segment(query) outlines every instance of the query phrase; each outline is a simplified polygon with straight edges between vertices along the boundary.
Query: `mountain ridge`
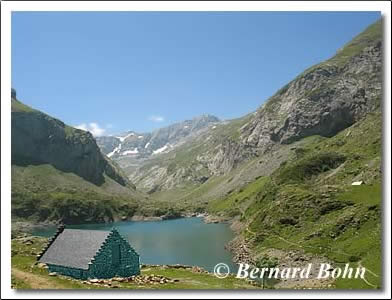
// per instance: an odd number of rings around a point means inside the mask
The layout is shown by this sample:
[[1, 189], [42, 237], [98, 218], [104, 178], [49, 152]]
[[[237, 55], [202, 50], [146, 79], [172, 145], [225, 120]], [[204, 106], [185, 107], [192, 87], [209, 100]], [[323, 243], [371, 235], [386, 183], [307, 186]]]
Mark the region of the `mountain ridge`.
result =
[[137, 201], [142, 198], [120, 168], [114, 162], [102, 155], [91, 133], [68, 126], [61, 121], [28, 106], [19, 101], [16, 97], [16, 90], [11, 91], [11, 124], [12, 214], [13, 218], [33, 219], [37, 221], [61, 221], [67, 223], [112, 221], [120, 216], [131, 217], [138, 207]]
[[[306, 70], [280, 89], [257, 110], [243, 117], [224, 123], [219, 123], [214, 130], [201, 132], [191, 140], [168, 153], [161, 154], [159, 159], [153, 158], [146, 160], [140, 165], [128, 166], [120, 163], [131, 180], [141, 189], [147, 191], [164, 191], [172, 189], [186, 190], [197, 188], [208, 179], [218, 176], [227, 175], [239, 166], [251, 161], [261, 161], [253, 167], [264, 173], [263, 168], [267, 168], [270, 173], [280, 164], [268, 164], [258, 159], [264, 156], [274, 156], [272, 152], [279, 152], [283, 145], [288, 145], [312, 135], [319, 135], [329, 137], [350, 126], [370, 112], [379, 109], [381, 102], [382, 87], [381, 68], [382, 62], [381, 49], [382, 30], [381, 20], [370, 26], [348, 43], [333, 57]], [[252, 170], [247, 171], [254, 174], [253, 179], [258, 176]], [[281, 161], [276, 156], [274, 160]], [[185, 194], [181, 191], [178, 195]]]
[[220, 122], [219, 118], [209, 114], [202, 114], [191, 119], [178, 122], [172, 124], [152, 131], [150, 132], [140, 133], [130, 130], [121, 134], [116, 134], [108, 136], [96, 137], [97, 142], [103, 153], [110, 157], [116, 157], [129, 155], [145, 157], [154, 154], [160, 153], [169, 150], [173, 147], [175, 147], [177, 143], [181, 143], [181, 140], [213, 123], [218, 123]]

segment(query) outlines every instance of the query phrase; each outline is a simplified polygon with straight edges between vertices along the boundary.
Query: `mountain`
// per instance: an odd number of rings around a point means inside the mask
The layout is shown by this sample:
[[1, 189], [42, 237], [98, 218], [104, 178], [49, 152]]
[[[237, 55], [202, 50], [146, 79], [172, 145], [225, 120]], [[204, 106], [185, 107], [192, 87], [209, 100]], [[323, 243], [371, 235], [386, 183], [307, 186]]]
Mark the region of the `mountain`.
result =
[[[13, 90], [11, 99], [12, 118], [11, 150], [12, 168], [12, 210], [13, 216], [26, 218], [33, 217], [41, 220], [62, 220], [66, 222], [100, 221], [113, 219], [118, 214], [127, 214], [135, 209], [136, 200], [139, 196], [134, 187], [116, 164], [102, 154], [92, 135], [88, 132], [71, 127], [58, 120], [25, 105], [17, 99], [15, 90]], [[123, 205], [124, 212], [119, 211]]]
[[151, 163], [151, 161], [159, 160], [164, 154], [169, 153], [193, 140], [204, 132], [215, 129], [220, 124], [224, 123], [214, 116], [206, 114], [194, 118], [176, 123], [169, 126], [158, 129], [150, 133], [137, 133], [132, 130], [116, 136], [105, 136], [97, 138], [97, 143], [103, 153], [115, 161], [125, 170], [127, 175], [131, 178], [140, 173], [140, 170]]
[[112, 158], [119, 158], [123, 156], [129, 156], [146, 158], [151, 155], [170, 151], [170, 150], [183, 142], [186, 138], [197, 134], [211, 124], [221, 122], [218, 118], [214, 116], [205, 114], [192, 119], [177, 123], [154, 131], [150, 133], [139, 134], [135, 132], [131, 131], [115, 136], [109, 136], [97, 137], [97, 143], [103, 153]]
[[255, 112], [238, 119], [219, 123], [196, 135], [175, 149], [158, 157], [152, 157], [136, 168], [124, 166], [126, 172], [139, 189], [144, 190], [159, 198], [177, 199], [177, 203], [194, 199], [205, 204], [210, 200], [224, 195], [235, 187], [251, 182], [258, 176], [271, 174], [279, 165], [290, 157], [292, 144], [301, 142], [304, 138], [317, 135], [325, 137], [331, 137], [362, 119], [369, 113], [380, 108], [382, 92], [382, 43], [381, 21], [372, 25], [337, 52], [335, 56], [306, 70], [278, 91]]
[[105, 174], [122, 186], [128, 186], [129, 182], [118, 167], [114, 166], [112, 162], [101, 154], [91, 133], [65, 125], [64, 123], [41, 112], [30, 108], [13, 98], [12, 101], [12, 165], [26, 165], [49, 164], [64, 172], [72, 172], [78, 175], [84, 179], [98, 185], [103, 183]]
[[260, 108], [250, 122], [241, 129], [241, 142], [248, 145], [256, 146], [264, 151], [270, 148], [275, 144], [287, 144], [308, 136], [315, 135], [330, 137], [361, 119], [369, 112], [374, 110], [380, 106], [382, 83], [381, 73], [382, 63], [381, 48], [382, 32], [380, 23], [376, 23], [345, 46], [332, 58], [307, 70], [281, 89]]
[[306, 70], [278, 91], [256, 111], [238, 119], [219, 123], [209, 127], [169, 152], [150, 157], [138, 169], [124, 168], [126, 172], [139, 189], [148, 191], [155, 206], [164, 201], [171, 203], [172, 207], [180, 211], [194, 211], [207, 212], [218, 220], [231, 220], [238, 234], [229, 246], [235, 254], [234, 259], [238, 262], [256, 264], [258, 260], [272, 259], [277, 262], [279, 267], [296, 266], [301, 267], [305, 263], [331, 262], [339, 266], [349, 262], [351, 267], [366, 267], [365, 280], [355, 280], [339, 279], [327, 281], [282, 281], [276, 287], [285, 288], [380, 288], [382, 283], [381, 250], [382, 170], [382, 25], [379, 20], [342, 48], [331, 58]]
[[300, 266], [306, 263], [332, 262], [336, 266], [344, 266], [347, 262], [352, 267], [366, 267], [365, 279], [348, 280], [340, 278], [324, 282], [301, 281], [297, 282], [289, 281], [280, 283], [277, 287], [292, 288], [340, 288], [344, 289], [357, 288], [372, 289], [382, 287], [382, 247], [381, 243], [382, 221], [382, 113], [380, 107], [361, 119], [332, 137], [311, 136], [292, 144], [289, 157], [267, 176], [261, 175], [249, 183], [232, 189], [228, 194], [209, 202], [206, 210], [212, 214], [227, 218], [234, 218], [239, 235], [230, 244], [237, 261], [254, 263], [262, 257], [278, 261], [280, 266]]
[[[237, 262], [256, 264], [260, 260], [274, 260], [280, 266], [301, 266], [305, 263], [331, 262], [338, 266], [348, 263], [353, 267], [366, 267], [365, 279], [349, 280], [340, 278], [335, 280], [314, 282], [306, 280], [280, 282], [276, 288], [380, 288], [382, 284], [381, 244], [382, 216], [382, 25], [380, 20], [369, 27], [341, 49], [330, 59], [308, 69], [282, 88], [254, 113], [219, 126], [215, 132], [206, 132], [193, 141], [155, 161], [134, 178], [137, 186], [154, 186], [151, 194], [156, 201], [171, 199], [178, 208], [205, 211], [221, 219], [231, 219], [238, 235], [230, 245]], [[201, 172], [206, 180], [198, 183], [195, 179]]]
[[[301, 267], [305, 264], [331, 262], [338, 266], [366, 267], [365, 280], [359, 279], [280, 281], [276, 287], [291, 288], [380, 288], [382, 281], [381, 255], [382, 167], [382, 26], [381, 20], [369, 27], [342, 48], [331, 58], [304, 71], [274, 94], [256, 111], [238, 119], [223, 121], [207, 115], [144, 134], [129, 131], [119, 135], [99, 138], [96, 143], [90, 134], [67, 126], [60, 121], [25, 106], [12, 96], [12, 212], [15, 217], [32, 217], [39, 220], [104, 221], [135, 215], [161, 216], [170, 212], [174, 217], [186, 212], [206, 212], [218, 220], [231, 220], [238, 235], [230, 245], [236, 262], [251, 263], [272, 259], [281, 267]], [[116, 163], [122, 167], [124, 173], [118, 169]], [[129, 181], [137, 186], [137, 192]]]

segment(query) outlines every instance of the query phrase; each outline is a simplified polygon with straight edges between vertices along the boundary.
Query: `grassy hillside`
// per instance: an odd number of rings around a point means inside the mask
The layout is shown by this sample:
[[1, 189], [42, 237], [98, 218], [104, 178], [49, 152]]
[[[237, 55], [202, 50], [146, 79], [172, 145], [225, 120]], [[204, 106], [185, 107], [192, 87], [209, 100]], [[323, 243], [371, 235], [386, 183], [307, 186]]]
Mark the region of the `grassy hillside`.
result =
[[107, 176], [104, 186], [99, 187], [91, 183], [72, 173], [67, 173], [60, 171], [48, 164], [30, 165], [25, 167], [17, 166], [12, 166], [12, 214], [14, 220], [21, 219], [37, 222], [62, 220], [67, 223], [101, 222], [114, 220], [123, 217], [131, 217], [138, 207], [138, 201], [141, 197], [135, 192], [130, 192], [129, 189], [121, 186]]
[[12, 214], [13, 220], [27, 220], [35, 222], [50, 221], [61, 221], [68, 223], [105, 222], [133, 216], [138, 207], [138, 202], [145, 197], [137, 192], [116, 164], [102, 155], [92, 135], [88, 132], [70, 127], [62, 122], [24, 104], [15, 98], [12, 98], [12, 175]]
[[[381, 286], [381, 225], [382, 179], [381, 167], [382, 151], [382, 113], [378, 111], [368, 115], [365, 119], [348, 128], [332, 138], [308, 137], [301, 147], [294, 147], [295, 157], [282, 164], [271, 176], [264, 176], [244, 187], [237, 189], [228, 196], [209, 203], [209, 210], [213, 213], [223, 212], [228, 215], [238, 212], [245, 228], [241, 233], [251, 245], [254, 257], [260, 257], [272, 249], [288, 251], [297, 250], [327, 258], [338, 265], [349, 262], [368, 268], [366, 280], [338, 280], [334, 283], [337, 288], [375, 288]], [[355, 181], [364, 181], [364, 185], [356, 186], [350, 185]]]

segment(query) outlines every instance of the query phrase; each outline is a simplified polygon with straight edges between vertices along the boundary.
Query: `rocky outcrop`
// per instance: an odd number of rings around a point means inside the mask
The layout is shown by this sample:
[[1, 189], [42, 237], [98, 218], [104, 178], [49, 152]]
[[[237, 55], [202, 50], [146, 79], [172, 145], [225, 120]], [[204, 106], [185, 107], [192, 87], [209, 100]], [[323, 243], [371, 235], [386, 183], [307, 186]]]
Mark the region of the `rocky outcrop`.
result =
[[101, 137], [96, 137], [97, 144], [100, 148], [102, 153], [106, 154], [107, 155], [108, 154], [118, 147], [120, 143], [121, 143], [119, 138], [114, 136], [103, 136]]
[[247, 159], [252, 157], [253, 153], [247, 149], [247, 146], [234, 140], [228, 139], [218, 145], [215, 149], [217, 151], [207, 151], [201, 154], [197, 157], [197, 161], [202, 164], [206, 166], [209, 171], [210, 175], [221, 175], [226, 174], [236, 167], [242, 162]]
[[[313, 135], [319, 135], [329, 137], [350, 126], [366, 115], [380, 106], [382, 91], [382, 75], [381, 70], [382, 66], [381, 23], [376, 23], [344, 48], [333, 58], [306, 71], [279, 91], [263, 106], [257, 112], [252, 120], [242, 129], [241, 136], [242, 143], [257, 147], [263, 152], [269, 150], [273, 144], [288, 144], [305, 137]], [[342, 57], [354, 45], [358, 52], [342, 61]], [[373, 35], [369, 39], [369, 30], [378, 30]]]
[[61, 171], [75, 173], [84, 179], [97, 185], [103, 184], [105, 180], [104, 174], [123, 186], [129, 185], [129, 181], [115, 165], [102, 155], [91, 133], [68, 126], [61, 121], [51, 117], [41, 112], [30, 108], [19, 102], [16, 98], [12, 98], [12, 136], [11, 140], [12, 144], [12, 164], [21, 166], [28, 165], [50, 164]]

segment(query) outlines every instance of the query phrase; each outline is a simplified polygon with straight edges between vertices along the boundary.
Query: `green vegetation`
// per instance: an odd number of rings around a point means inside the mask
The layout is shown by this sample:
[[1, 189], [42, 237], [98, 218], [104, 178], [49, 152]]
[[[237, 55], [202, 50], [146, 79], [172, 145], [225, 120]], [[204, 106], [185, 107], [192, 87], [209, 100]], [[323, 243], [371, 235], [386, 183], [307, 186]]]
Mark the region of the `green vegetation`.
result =
[[138, 202], [130, 196], [127, 189], [112, 190], [117, 187], [110, 178], [106, 178], [106, 182], [104, 186], [100, 187], [83, 180], [78, 176], [72, 173], [65, 173], [58, 170], [48, 164], [35, 166], [31, 165], [24, 167], [12, 166], [12, 214], [14, 219], [23, 219], [35, 222], [64, 220], [63, 222], [72, 224], [76, 223], [99, 222], [110, 221], [117, 218], [133, 216], [138, 207]]
[[[271, 258], [266, 256], [263, 256], [257, 260], [256, 263], [256, 267], [260, 269], [265, 268], [271, 269], [276, 267], [278, 264], [278, 259], [274, 257]], [[265, 286], [265, 277], [263, 277], [262, 280], [262, 288], [266, 287]]]
[[[252, 250], [252, 257], [259, 258], [258, 265], [277, 263], [265, 254], [267, 250], [276, 249], [285, 252], [296, 250], [331, 261], [338, 267], [350, 261], [354, 266], [362, 266], [368, 269], [365, 280], [350, 280], [338, 279], [333, 283], [336, 288], [380, 288], [382, 280], [381, 260], [382, 140], [382, 115], [380, 106], [375, 105], [378, 109], [332, 137], [311, 136], [289, 145], [280, 145], [276, 151], [285, 158], [280, 160], [275, 156], [256, 156], [244, 163], [248, 158], [244, 155], [235, 169], [220, 176], [211, 176], [207, 169], [204, 152], [216, 153], [226, 145], [238, 146], [241, 128], [251, 119], [250, 115], [216, 127], [213, 134], [205, 134], [173, 151], [150, 160], [141, 170], [144, 174], [140, 181], [146, 180], [151, 174], [145, 171], [154, 167], [167, 169], [165, 176], [180, 175], [184, 183], [174, 189], [161, 191], [159, 186], [152, 188], [151, 201], [137, 202], [128, 192], [112, 184], [109, 178], [101, 188], [84, 181], [74, 174], [61, 172], [48, 165], [12, 167], [12, 214], [18, 218], [28, 218], [34, 221], [63, 219], [69, 223], [112, 220], [117, 217], [138, 215], [151, 216], [177, 216], [185, 212], [200, 212], [205, 210], [210, 213], [240, 220], [244, 228], [241, 234]], [[304, 77], [317, 69], [334, 72], [342, 69], [349, 59], [382, 38], [381, 20], [371, 26], [349, 43], [332, 58], [306, 70], [294, 80]], [[146, 274], [161, 274], [165, 276], [182, 278], [179, 284], [168, 284], [162, 288], [223, 288], [233, 287], [242, 284], [229, 277], [225, 283], [207, 274], [197, 274], [184, 270], [153, 268], [142, 271]], [[290, 87], [290, 83], [277, 92], [261, 109], [258, 113], [269, 112], [269, 117], [281, 121], [285, 121], [285, 114], [277, 115], [277, 106], [285, 99], [284, 94]], [[336, 83], [331, 81], [304, 92], [304, 97], [318, 99], [328, 85]], [[31, 261], [17, 254], [13, 260], [13, 266], [23, 271]], [[18, 112], [30, 112], [34, 110], [13, 99], [12, 110]], [[72, 139], [82, 133], [69, 127], [64, 127], [67, 139]], [[12, 283], [17, 286], [27, 285], [14, 274]], [[271, 166], [272, 173], [262, 173], [262, 168], [256, 164]], [[262, 162], [271, 158], [279, 162], [274, 166]], [[353, 181], [363, 181], [364, 185], [352, 186]], [[245, 177], [253, 169], [257, 176]], [[369, 99], [380, 103], [379, 99]]]
[[[11, 244], [12, 250], [12, 256], [11, 260], [12, 270], [12, 288], [19, 289], [86, 289], [109, 288], [101, 285], [85, 285], [82, 281], [59, 275], [55, 276], [49, 276], [47, 269], [38, 267], [35, 263], [35, 256], [42, 248], [47, 241], [45, 238], [31, 237], [13, 239]], [[257, 288], [246, 281], [241, 279], [237, 279], [232, 275], [224, 279], [220, 279], [209, 273], [201, 273], [188, 269], [178, 269], [155, 266], [153, 267], [146, 267], [141, 269], [141, 275], [145, 276], [148, 275], [162, 276], [172, 279], [176, 279], [176, 282], [161, 284], [146, 283], [140, 284], [129, 282], [120, 282], [116, 283], [116, 288], [127, 289], [253, 289]]]
[[11, 106], [12, 112], [28, 112], [30, 113], [35, 112], [39, 112], [26, 105], [14, 98], [12, 98]]
[[264, 186], [268, 179], [268, 177], [261, 177], [256, 180], [245, 187], [237, 189], [238, 191], [230, 193], [228, 196], [221, 199], [217, 199], [210, 202], [207, 208], [208, 211], [214, 214], [223, 213], [228, 216], [233, 217], [240, 214], [245, 209], [246, 205], [254, 201], [260, 190], [262, 190]]
[[[141, 194], [135, 191], [122, 172], [115, 164], [102, 156], [91, 134], [85, 131], [68, 126], [61, 121], [23, 104], [13, 97], [11, 101], [12, 115], [12, 213], [13, 220], [21, 219], [33, 222], [52, 221], [61, 221], [72, 224], [79, 223], [112, 221], [121, 218], [128, 218], [133, 216], [139, 206], [137, 201], [141, 200]], [[71, 151], [72, 155], [66, 156]]]
[[332, 169], [334, 169], [344, 162], [345, 157], [339, 153], [327, 152], [318, 153], [309, 155], [302, 159], [293, 163], [288, 166], [281, 169], [279, 173], [278, 178], [279, 183], [297, 182], [309, 179], [313, 176], [315, 176]]
[[[370, 114], [362, 120], [331, 138], [309, 137], [299, 146], [293, 147], [294, 157], [281, 165], [271, 176], [262, 177], [240, 189], [234, 191], [226, 197], [212, 201], [209, 207], [213, 212], [223, 212], [227, 215], [232, 215], [231, 209], [237, 209], [246, 228], [241, 234], [251, 243], [255, 257], [264, 255], [267, 249], [277, 249], [287, 251], [296, 250], [333, 260], [337, 267], [349, 262], [354, 266], [363, 266], [369, 270], [366, 274], [366, 280], [336, 280], [334, 284], [337, 288], [381, 288], [381, 210], [382, 190], [380, 169], [382, 153], [381, 148], [382, 121], [381, 112], [378, 111]], [[360, 180], [365, 181], [364, 185], [352, 187], [351, 183]]]
[[366, 47], [378, 40], [382, 41], [382, 36], [383, 32], [382, 27], [382, 21], [380, 20], [375, 23], [371, 25], [364, 31], [362, 33], [347, 44], [339, 51], [337, 53], [330, 61], [331, 62], [336, 63], [340, 65], [344, 64], [349, 58], [357, 54], [361, 51]]
[[[231, 275], [224, 279], [220, 279], [209, 273], [195, 273], [189, 270], [164, 268], [154, 267], [155, 268], [143, 269], [141, 270], [143, 275], [161, 275], [170, 278], [180, 279], [178, 283], [171, 283], [163, 285], [158, 287], [160, 289], [257, 289], [257, 287], [251, 285], [244, 280], [238, 279]], [[129, 285], [124, 284], [120, 287], [127, 288]], [[151, 287], [143, 287], [146, 288], [155, 288], [150, 286]]]

